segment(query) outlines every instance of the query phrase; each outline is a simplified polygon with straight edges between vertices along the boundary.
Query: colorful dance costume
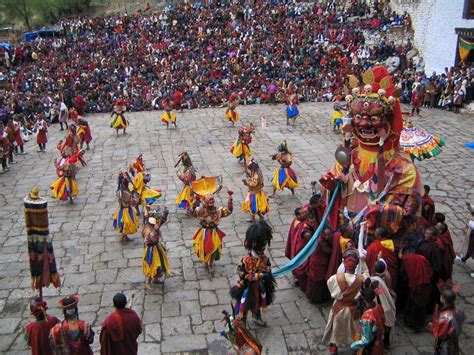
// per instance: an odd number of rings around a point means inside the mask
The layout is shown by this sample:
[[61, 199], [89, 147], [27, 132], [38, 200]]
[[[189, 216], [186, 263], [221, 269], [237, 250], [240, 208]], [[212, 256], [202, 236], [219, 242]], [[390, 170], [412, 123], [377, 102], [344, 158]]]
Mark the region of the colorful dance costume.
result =
[[[50, 188], [52, 191], [52, 195], [55, 199], [63, 201], [68, 201], [72, 202], [72, 198], [77, 196], [79, 192], [76, 180], [76, 172], [77, 170], [76, 165], [78, 161], [83, 162], [82, 157], [84, 153], [83, 151], [79, 151], [79, 152], [70, 156], [66, 156], [62, 158], [59, 162], [55, 161], [56, 170], [58, 177], [50, 186]], [[83, 165], [86, 163], [84, 161]]]
[[139, 201], [140, 205], [144, 206], [153, 204], [157, 199], [161, 197], [161, 190], [151, 188], [145, 185], [152, 179], [149, 173], [145, 171], [146, 172], [141, 172], [137, 173], [133, 181], [133, 185], [139, 195]]
[[112, 117], [115, 115], [110, 124], [110, 127], [117, 130], [117, 135], [119, 129], [123, 129], [125, 135], [125, 131], [129, 124], [128, 120], [125, 118], [124, 114], [126, 110], [125, 101], [121, 99], [118, 99], [115, 104], [111, 116]]
[[212, 264], [214, 260], [219, 260], [220, 258], [222, 247], [222, 240], [225, 235], [218, 227], [221, 218], [227, 217], [231, 214], [233, 209], [232, 192], [228, 191], [229, 196], [227, 206], [228, 207], [216, 207], [215, 205], [214, 194], [209, 194], [203, 198], [203, 203], [204, 204], [194, 209], [194, 214], [199, 220], [201, 226], [195, 234], [193, 238], [194, 242], [194, 251], [198, 258], [207, 265], [209, 271], [212, 272]]
[[166, 124], [167, 128], [168, 128], [170, 123], [177, 127], [176, 120], [176, 115], [172, 110], [173, 105], [171, 101], [168, 99], [163, 100], [163, 105], [164, 111], [161, 117], [161, 121]]
[[64, 141], [60, 141], [57, 147], [63, 157], [65, 155], [69, 156], [78, 152], [79, 152], [79, 147], [80, 139], [77, 133], [77, 129], [75, 125], [73, 124], [72, 123], [67, 131], [66, 137]]
[[298, 103], [297, 95], [293, 94], [288, 97], [287, 102], [286, 110], [285, 110], [287, 121], [287, 125], [291, 124], [290, 123], [290, 120], [293, 120], [293, 125], [295, 122], [299, 115], [299, 109], [298, 111], [297, 101]]
[[244, 161], [244, 162], [252, 156], [252, 153], [249, 145], [252, 141], [251, 134], [255, 132], [255, 128], [251, 123], [249, 127], [245, 127], [239, 128], [238, 133], [239, 134], [238, 139], [235, 140], [230, 150], [230, 151], [240, 162]]
[[226, 118], [234, 125], [239, 119], [240, 118], [238, 112], [237, 114], [236, 108], [239, 104], [239, 100], [237, 94], [231, 94], [228, 101], [228, 107], [225, 112]]
[[263, 175], [257, 163], [253, 160], [248, 163], [247, 170], [247, 174], [248, 178], [243, 180], [244, 185], [248, 187], [249, 192], [246, 198], [241, 207], [242, 211], [243, 211], [251, 215], [254, 222], [255, 216], [258, 215], [262, 218], [264, 215], [270, 211], [270, 207], [268, 203], [268, 198], [263, 190], [264, 185], [263, 180]]
[[262, 346], [259, 340], [253, 335], [250, 332], [247, 328], [244, 322], [239, 319], [234, 317], [224, 310], [222, 313], [224, 314], [224, 318], [222, 321], [226, 321], [225, 330], [221, 332], [221, 335], [228, 339], [237, 354], [248, 354], [261, 355], [262, 351]]
[[338, 131], [341, 127], [343, 123], [343, 118], [344, 116], [340, 102], [336, 102], [334, 105], [334, 110], [331, 119], [331, 124], [333, 127], [333, 131]]
[[95, 333], [88, 322], [79, 319], [77, 305], [79, 300], [79, 296], [67, 296], [59, 301], [59, 307], [62, 308], [65, 319], [61, 322], [55, 325], [51, 330], [49, 336], [49, 342], [54, 354], [90, 355], [94, 354], [90, 346], [93, 342]]
[[160, 227], [166, 222], [169, 213], [167, 209], [165, 208], [162, 214], [158, 211], [152, 211], [149, 215], [147, 222], [143, 228], [142, 235], [144, 239], [144, 250], [142, 262], [143, 273], [146, 278], [146, 287], [153, 290], [152, 281], [153, 279], [157, 280], [164, 279], [164, 277], [169, 276], [170, 272], [168, 258], [166, 250], [162, 242], [162, 237]]
[[257, 322], [264, 325], [261, 315], [261, 311], [266, 309], [274, 300], [275, 290], [276, 283], [271, 273], [271, 266], [269, 258], [265, 254], [265, 249], [267, 245], [269, 246], [272, 239], [272, 229], [265, 221], [261, 220], [250, 226], [247, 230], [244, 245], [248, 252], [241, 260], [238, 270], [239, 280], [236, 286], [232, 287], [230, 293], [232, 298], [236, 303], [234, 311], [236, 317], [246, 323], [248, 311], [250, 311]]
[[292, 163], [292, 156], [287, 147], [286, 142], [279, 145], [278, 152], [272, 156], [272, 160], [277, 160], [280, 165], [280, 167], [276, 169], [273, 175], [272, 184], [274, 188], [274, 194], [276, 190], [282, 190], [283, 192], [284, 188], [289, 188], [294, 194], [294, 188], [299, 186], [297, 176], [295, 172], [291, 167]]
[[89, 145], [92, 140], [91, 130], [87, 121], [83, 119], [79, 119], [79, 127], [77, 131], [77, 135], [79, 136], [81, 150], [83, 146], [85, 142], [86, 144], [87, 150], [89, 150]]
[[119, 206], [113, 217], [113, 227], [122, 234], [122, 243], [127, 239], [127, 235], [136, 233], [138, 229], [138, 219], [135, 207], [139, 202], [139, 195], [130, 191], [129, 186], [130, 179], [125, 174], [121, 172], [118, 179], [118, 185], [117, 198]]
[[367, 278], [364, 283], [360, 291], [363, 301], [365, 310], [362, 315], [359, 322], [359, 332], [358, 336], [359, 340], [354, 341], [351, 345], [351, 349], [359, 354], [384, 355], [384, 343], [383, 339], [384, 333], [384, 311], [381, 305], [374, 302], [377, 294], [377, 289], [379, 285], [378, 281], [374, 281], [372, 282], [370, 278]]
[[177, 173], [178, 178], [182, 181], [184, 185], [182, 190], [179, 194], [176, 200], [176, 205], [181, 209], [185, 209], [190, 211], [191, 208], [195, 206], [198, 201], [192, 189], [192, 181], [196, 180], [195, 168], [193, 167], [191, 159], [186, 151], [179, 155], [180, 159], [175, 167], [181, 162], [183, 166], [183, 173], [181, 174]]

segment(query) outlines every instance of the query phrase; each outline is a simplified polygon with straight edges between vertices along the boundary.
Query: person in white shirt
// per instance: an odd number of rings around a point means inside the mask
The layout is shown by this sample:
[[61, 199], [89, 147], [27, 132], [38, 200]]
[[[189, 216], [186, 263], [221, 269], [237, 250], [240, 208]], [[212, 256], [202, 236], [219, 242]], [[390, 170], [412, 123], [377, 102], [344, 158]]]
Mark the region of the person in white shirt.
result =
[[[358, 334], [358, 322], [360, 317], [357, 299], [360, 293], [361, 287], [365, 279], [369, 276], [364, 258], [360, 258], [358, 250], [352, 249], [347, 249], [343, 256], [344, 272], [339, 271], [328, 279], [327, 284], [329, 290], [334, 301], [329, 314], [327, 323], [323, 338], [323, 342], [329, 345], [329, 352], [333, 354], [337, 353], [337, 348], [341, 346], [346, 346], [352, 344], [354, 335]], [[357, 274], [356, 271], [359, 261], [361, 264], [362, 274]]]
[[[474, 209], [471, 204], [467, 201], [467, 207], [470, 213], [470, 218], [468, 221], [466, 233], [466, 240], [465, 245], [467, 245], [467, 249], [465, 254], [463, 257], [457, 256], [455, 260], [455, 263], [461, 266], [465, 266], [466, 261], [471, 257], [474, 258]], [[474, 274], [471, 274], [472, 277]]]

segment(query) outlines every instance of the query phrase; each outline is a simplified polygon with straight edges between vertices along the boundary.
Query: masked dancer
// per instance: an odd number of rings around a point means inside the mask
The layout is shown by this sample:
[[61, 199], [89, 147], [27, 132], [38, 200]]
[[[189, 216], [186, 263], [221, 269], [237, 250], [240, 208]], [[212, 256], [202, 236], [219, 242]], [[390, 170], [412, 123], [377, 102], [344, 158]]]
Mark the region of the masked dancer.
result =
[[192, 189], [192, 181], [196, 180], [196, 170], [193, 165], [190, 157], [187, 152], [182, 152], [179, 156], [179, 161], [175, 164], [175, 168], [181, 163], [183, 167], [182, 173], [177, 172], [177, 176], [183, 183], [183, 187], [176, 200], [176, 204], [179, 209], [185, 209], [188, 214], [192, 214], [192, 209], [199, 203]]
[[142, 231], [142, 235], [144, 239], [144, 251], [142, 263], [143, 272], [146, 278], [145, 283], [146, 288], [151, 291], [155, 290], [152, 284], [153, 281], [164, 283], [165, 278], [170, 275], [170, 272], [168, 258], [166, 250], [162, 242], [162, 237], [160, 227], [165, 223], [166, 223], [169, 212], [167, 208], [165, 207], [162, 213], [159, 209], [155, 211], [151, 211], [148, 215], [147, 221]]
[[245, 200], [242, 205], [241, 209], [246, 213], [250, 214], [252, 223], [255, 222], [255, 218], [257, 214], [262, 219], [264, 215], [270, 211], [270, 207], [268, 203], [268, 198], [263, 190], [264, 184], [263, 174], [258, 164], [252, 159], [246, 166], [247, 179], [242, 179], [244, 185], [248, 187], [249, 191]]
[[270, 245], [272, 238], [272, 229], [265, 221], [260, 220], [247, 228], [244, 245], [248, 252], [241, 260], [241, 264], [237, 267], [239, 278], [238, 284], [231, 289], [231, 297], [237, 302], [234, 311], [236, 316], [246, 324], [248, 312], [251, 311], [254, 321], [259, 325], [266, 326], [262, 318], [262, 312], [273, 302], [276, 283], [271, 273], [271, 264], [269, 259], [265, 252], [265, 248]]
[[286, 141], [285, 141], [278, 146], [278, 152], [271, 156], [272, 160], [276, 160], [280, 165], [280, 167], [276, 169], [273, 175], [272, 183], [273, 187], [273, 194], [269, 197], [273, 198], [275, 195], [277, 190], [283, 191], [286, 188], [290, 189], [293, 195], [295, 195], [294, 189], [299, 186], [298, 180], [297, 176], [295, 172], [291, 167], [293, 158], [292, 159], [292, 155], [288, 149]]
[[[231, 215], [233, 207], [232, 191], [228, 191], [228, 198], [227, 207], [220, 207], [216, 206], [215, 201], [214, 191], [204, 195], [202, 204], [194, 209], [193, 213], [199, 220], [201, 226], [195, 234], [193, 238], [194, 242], [194, 251], [197, 256], [206, 266], [211, 274], [214, 261], [220, 259], [222, 247], [222, 240], [226, 234], [218, 228], [220, 221], [220, 219]], [[203, 178], [193, 183], [193, 189], [200, 181], [204, 181], [209, 178]]]
[[118, 137], [119, 131], [121, 129], [123, 129], [123, 134], [126, 134], [126, 130], [129, 124], [128, 120], [125, 118], [124, 114], [126, 110], [126, 106], [125, 102], [122, 98], [118, 98], [120, 99], [117, 99], [113, 108], [113, 111], [111, 115], [112, 119], [111, 123], [110, 124], [111, 128], [115, 129]]
[[247, 127], [242, 127], [238, 129], [238, 138], [234, 142], [230, 150], [237, 159], [241, 162], [243, 161], [245, 166], [247, 161], [252, 155], [249, 145], [252, 141], [252, 137], [251, 134], [255, 132], [255, 128], [252, 123]]
[[120, 242], [126, 244], [129, 240], [128, 235], [136, 233], [138, 229], [138, 218], [136, 208], [139, 202], [139, 198], [138, 194], [130, 189], [131, 181], [127, 173], [120, 172], [118, 179], [117, 198], [119, 205], [113, 217], [113, 228], [120, 232], [122, 236]]
[[239, 104], [239, 99], [237, 94], [233, 93], [229, 96], [228, 104], [227, 102], [228, 107], [225, 112], [225, 116], [232, 124], [233, 127], [235, 124], [239, 119], [239, 115], [236, 110], [236, 108]]

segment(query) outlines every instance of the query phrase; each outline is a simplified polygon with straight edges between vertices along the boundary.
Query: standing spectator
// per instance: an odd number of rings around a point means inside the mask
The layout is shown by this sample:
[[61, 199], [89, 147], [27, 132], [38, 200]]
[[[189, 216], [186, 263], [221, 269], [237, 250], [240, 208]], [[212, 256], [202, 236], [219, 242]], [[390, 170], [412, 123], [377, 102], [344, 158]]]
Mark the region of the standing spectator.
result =
[[[468, 220], [466, 234], [467, 249], [465, 254], [463, 257], [457, 256], [456, 257], [455, 262], [456, 264], [461, 266], [465, 266], [467, 260], [470, 258], [474, 257], [474, 209], [469, 202], [466, 202], [467, 206], [470, 213], [470, 219]], [[470, 275], [473, 276], [473, 274]]]
[[4, 132], [4, 127], [1, 123], [0, 126], [0, 157], [2, 165], [2, 170], [0, 171], [0, 175], [8, 171], [9, 169], [7, 162], [10, 151], [10, 142], [7, 136], [6, 132]]

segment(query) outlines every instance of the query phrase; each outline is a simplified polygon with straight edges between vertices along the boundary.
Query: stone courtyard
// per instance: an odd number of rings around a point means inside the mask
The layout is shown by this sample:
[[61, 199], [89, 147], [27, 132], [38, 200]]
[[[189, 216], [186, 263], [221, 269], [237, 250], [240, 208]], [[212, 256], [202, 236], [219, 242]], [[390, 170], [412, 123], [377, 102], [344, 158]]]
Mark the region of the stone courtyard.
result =
[[[228, 150], [238, 133], [224, 118], [224, 108], [195, 110], [178, 113], [178, 129], [168, 129], [160, 122], [161, 111], [129, 113], [130, 126], [127, 135], [117, 137], [109, 125], [109, 115], [91, 115], [87, 117], [92, 130], [91, 150], [86, 153], [87, 167], [79, 169], [77, 178], [80, 194], [73, 204], [49, 199], [49, 228], [54, 237], [55, 254], [63, 285], [60, 289], [45, 289], [44, 294], [49, 307], [49, 313], [62, 319], [62, 313], [56, 306], [60, 296], [76, 294], [80, 296], [79, 316], [91, 323], [96, 333], [93, 349], [99, 354], [99, 332], [102, 321], [112, 310], [112, 296], [122, 290], [127, 296], [136, 295], [133, 308], [143, 320], [144, 330], [139, 339], [139, 354], [150, 354], [188, 352], [204, 354], [232, 354], [228, 341], [219, 334], [223, 329], [221, 311], [230, 309], [229, 287], [237, 281], [236, 266], [245, 251], [242, 245], [249, 218], [239, 209], [247, 191], [242, 184], [243, 168]], [[294, 209], [307, 201], [311, 193], [311, 181], [316, 180], [331, 166], [340, 136], [334, 133], [329, 122], [333, 104], [308, 103], [300, 105], [301, 117], [294, 127], [285, 125], [284, 106], [242, 106], [238, 108], [242, 120], [236, 124], [253, 122], [258, 127], [251, 148], [264, 173], [267, 193], [271, 192], [270, 178], [277, 164], [268, 157], [275, 152], [278, 144], [285, 139], [294, 156], [294, 168], [299, 176], [300, 186], [293, 197], [287, 190], [270, 201], [272, 210], [267, 219], [274, 229], [274, 239], [269, 250], [274, 269], [285, 263], [284, 248]], [[28, 298], [34, 295], [30, 287], [29, 265], [21, 199], [36, 185], [43, 196], [50, 196], [49, 185], [56, 178], [53, 159], [57, 154], [56, 145], [64, 136], [57, 125], [51, 125], [47, 154], [37, 153], [34, 140], [26, 144], [27, 156], [17, 156], [18, 163], [0, 178], [0, 353], [25, 354], [29, 353], [21, 329], [31, 317], [27, 306]], [[468, 215], [464, 205], [466, 200], [474, 201], [474, 152], [462, 144], [474, 140], [474, 121], [472, 115], [452, 113], [440, 110], [423, 109], [420, 118], [415, 118], [415, 125], [446, 139], [446, 146], [439, 158], [417, 163], [425, 183], [430, 184], [437, 211], [445, 213], [457, 250], [461, 250]], [[141, 233], [136, 233], [128, 245], [120, 245], [118, 233], [112, 229], [112, 216], [117, 206], [115, 195], [117, 172], [126, 168], [141, 152], [152, 177], [149, 186], [164, 190], [163, 196], [154, 205], [166, 205], [170, 210], [169, 222], [161, 229], [169, 253], [172, 276], [153, 293], [145, 291], [141, 263], [143, 251]], [[226, 234], [221, 260], [216, 263], [212, 278], [192, 252], [192, 237], [198, 226], [198, 221], [176, 209], [175, 200], [183, 185], [176, 176], [174, 165], [181, 151], [188, 151], [200, 176], [221, 175], [225, 187], [234, 191], [234, 213], [222, 221], [220, 227]], [[290, 275], [279, 279], [276, 300], [264, 315], [268, 328], [252, 327], [264, 346], [265, 354], [324, 354], [327, 348], [321, 342], [330, 304], [318, 306], [309, 303]], [[465, 268], [455, 267], [454, 280], [463, 283], [458, 304], [465, 309], [467, 318], [460, 341], [463, 354], [471, 354], [474, 350], [474, 280], [469, 274], [474, 271], [472, 259]], [[391, 354], [432, 354], [433, 337], [427, 331], [415, 334], [399, 321], [395, 330]], [[259, 124], [262, 113], [270, 126], [265, 129]], [[226, 202], [225, 188], [217, 200], [219, 204]]]

